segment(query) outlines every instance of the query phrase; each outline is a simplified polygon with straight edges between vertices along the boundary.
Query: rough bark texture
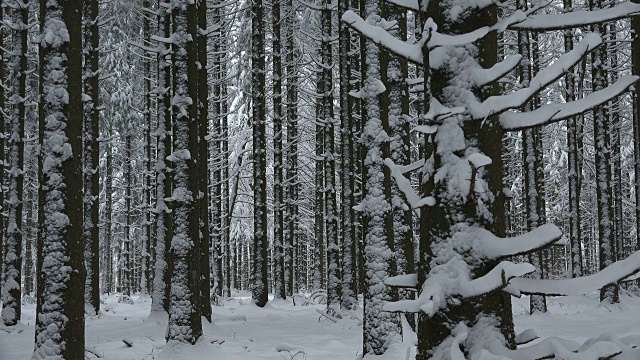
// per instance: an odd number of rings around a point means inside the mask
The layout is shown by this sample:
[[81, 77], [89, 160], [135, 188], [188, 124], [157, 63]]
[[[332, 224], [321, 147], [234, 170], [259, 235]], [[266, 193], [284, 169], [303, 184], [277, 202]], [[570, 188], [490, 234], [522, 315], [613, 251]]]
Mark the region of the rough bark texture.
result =
[[43, 179], [42, 186], [44, 224], [42, 238], [42, 248], [38, 261], [42, 286], [38, 286], [39, 305], [36, 322], [36, 337], [34, 359], [42, 359], [51, 356], [67, 359], [83, 359], [85, 354], [84, 339], [84, 243], [82, 235], [83, 223], [81, 208], [83, 203], [82, 198], [82, 72], [77, 70], [82, 68], [82, 2], [41, 2], [44, 25], [42, 29], [50, 33], [48, 40], [40, 43], [43, 90], [43, 101], [41, 121], [45, 119], [43, 146]]
[[265, 37], [263, 11], [263, 0], [255, 0], [252, 4], [251, 12], [252, 16], [252, 101], [253, 111], [252, 115], [253, 129], [253, 151], [254, 181], [253, 185], [254, 193], [254, 228], [253, 243], [252, 296], [257, 306], [263, 307], [268, 302], [268, 250], [267, 227], [267, 203], [266, 180], [266, 141], [265, 132], [266, 112], [265, 95], [266, 91], [265, 80], [265, 50], [264, 41]]
[[174, 163], [174, 186], [171, 199], [174, 204], [174, 231], [171, 240], [171, 273], [169, 315], [167, 339], [194, 344], [202, 334], [201, 312], [200, 279], [200, 236], [199, 231], [200, 223], [198, 201], [199, 182], [198, 177], [198, 120], [197, 115], [198, 81], [197, 22], [189, 20], [196, 19], [197, 13], [196, 5], [185, 0], [174, 2], [174, 27], [172, 47], [175, 82], [175, 92], [172, 99], [174, 127], [174, 148], [170, 158]]

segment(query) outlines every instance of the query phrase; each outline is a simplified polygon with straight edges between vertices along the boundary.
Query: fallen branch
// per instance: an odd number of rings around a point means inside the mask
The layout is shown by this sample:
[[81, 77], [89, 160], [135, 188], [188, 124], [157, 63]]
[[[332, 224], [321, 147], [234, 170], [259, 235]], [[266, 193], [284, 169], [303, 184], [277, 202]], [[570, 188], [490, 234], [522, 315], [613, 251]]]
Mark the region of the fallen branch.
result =
[[132, 340], [128, 339], [123, 339], [122, 342], [129, 348], [130, 348], [134, 345], [133, 344]]
[[86, 347], [85, 350], [85, 352], [92, 354], [98, 358], [102, 358], [101, 354], [99, 354], [95, 348], [91, 347]]
[[326, 318], [334, 323], [337, 323], [338, 321], [337, 319], [330, 315], [325, 312], [321, 311], [320, 309], [316, 309], [316, 313], [317, 312], [322, 315], [319, 319], [319, 322], [322, 317], [326, 317]]

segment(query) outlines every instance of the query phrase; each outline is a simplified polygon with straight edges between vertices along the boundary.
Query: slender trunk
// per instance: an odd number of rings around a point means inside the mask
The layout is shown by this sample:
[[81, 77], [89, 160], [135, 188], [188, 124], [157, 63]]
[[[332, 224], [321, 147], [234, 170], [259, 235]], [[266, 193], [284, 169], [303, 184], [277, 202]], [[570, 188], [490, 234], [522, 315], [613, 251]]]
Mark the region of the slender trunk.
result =
[[[199, 64], [198, 73], [198, 104], [197, 108], [198, 114], [198, 150], [199, 160], [198, 164], [200, 197], [199, 199], [200, 233], [202, 237], [200, 243], [200, 288], [202, 315], [211, 323], [210, 276], [209, 250], [211, 235], [210, 231], [209, 206], [210, 201], [209, 190], [209, 144], [208, 140], [209, 132], [209, 102], [207, 58], [207, 37], [206, 33], [207, 25], [207, 10], [206, 1], [201, 1], [198, 6], [198, 21], [199, 35], [197, 39], [197, 55]], [[211, 134], [217, 137], [218, 133]], [[221, 230], [217, 229], [219, 235]]]
[[10, 91], [11, 95], [8, 100], [11, 105], [12, 111], [8, 118], [8, 157], [6, 161], [9, 166], [8, 173], [8, 197], [6, 204], [8, 208], [3, 274], [4, 278], [2, 289], [2, 310], [1, 315], [3, 323], [7, 326], [12, 326], [17, 324], [21, 316], [21, 300], [22, 252], [23, 230], [22, 222], [23, 214], [24, 152], [24, 138], [27, 62], [27, 43], [29, 16], [29, 1], [21, 2], [13, 1], [7, 4], [11, 10], [12, 44], [12, 57]]
[[254, 0], [251, 11], [252, 17], [252, 101], [253, 111], [252, 115], [253, 129], [253, 150], [252, 154], [254, 170], [253, 177], [254, 201], [254, 223], [253, 246], [252, 293], [253, 299], [258, 307], [262, 307], [268, 302], [268, 249], [267, 226], [267, 202], [266, 179], [266, 139], [265, 134], [266, 110], [265, 95], [266, 91], [265, 78], [265, 47], [264, 43], [266, 35], [264, 30], [263, 5], [263, 0]]
[[98, 2], [86, 2], [83, 7], [84, 15], [84, 37], [85, 75], [84, 92], [87, 97], [84, 103], [84, 201], [85, 208], [84, 213], [85, 262], [86, 270], [85, 295], [85, 303], [93, 308], [96, 315], [100, 309], [99, 276], [99, 201], [99, 145], [98, 141], [99, 133], [99, 75], [98, 71], [99, 61]]

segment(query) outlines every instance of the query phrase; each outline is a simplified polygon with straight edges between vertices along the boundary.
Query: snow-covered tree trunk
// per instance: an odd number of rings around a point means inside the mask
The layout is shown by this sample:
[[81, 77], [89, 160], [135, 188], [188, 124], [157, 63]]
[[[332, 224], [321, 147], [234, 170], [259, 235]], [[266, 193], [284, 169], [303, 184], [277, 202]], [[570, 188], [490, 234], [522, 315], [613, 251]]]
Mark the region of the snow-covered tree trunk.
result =
[[[113, 257], [113, 235], [112, 220], [113, 198], [113, 147], [110, 141], [106, 145], [106, 155], [105, 166], [106, 170], [105, 185], [105, 219], [104, 223], [105, 237], [105, 247], [106, 251], [105, 258], [105, 266], [102, 267], [105, 269], [106, 275], [105, 287], [107, 294], [114, 290], [115, 281], [114, 280]], [[113, 134], [113, 129], [109, 126], [107, 133], [109, 135]]]
[[[524, 185], [526, 224], [526, 230], [531, 231], [544, 223], [544, 210], [541, 191], [543, 184], [538, 170], [540, 166], [538, 156], [542, 150], [538, 149], [541, 135], [539, 128], [531, 128], [522, 131], [522, 145]], [[520, 81], [523, 85], [528, 86], [533, 75], [535, 59], [532, 59], [533, 49], [539, 45], [531, 39], [532, 35], [527, 31], [520, 31], [518, 35], [518, 47], [519, 53], [522, 57], [519, 69], [520, 75]], [[529, 255], [529, 261], [537, 270], [529, 275], [533, 278], [540, 279], [543, 275], [543, 259], [542, 252], [537, 252]], [[530, 313], [537, 311], [546, 313], [546, 297], [534, 295], [530, 297]], [[533, 110], [535, 106], [534, 100], [530, 100], [522, 108], [523, 113]], [[528, 7], [526, 1], [518, 1], [517, 6], [518, 10], [526, 11]]]
[[[365, 104], [364, 108], [362, 142], [366, 148], [364, 185], [362, 208], [365, 219], [363, 230], [365, 234], [364, 264], [365, 272], [363, 335], [363, 353], [379, 355], [383, 354], [392, 341], [397, 341], [401, 331], [399, 314], [384, 312], [382, 308], [385, 301], [391, 301], [391, 289], [379, 286], [395, 270], [391, 268], [393, 254], [389, 246], [393, 234], [389, 232], [385, 222], [391, 209], [385, 195], [386, 178], [383, 167], [384, 158], [383, 149], [389, 138], [383, 127], [380, 96], [385, 90], [381, 80], [380, 50], [376, 44], [371, 41], [366, 41], [364, 79], [362, 93]], [[365, 13], [369, 23], [377, 26], [381, 21], [379, 0], [365, 0]]]
[[[0, 111], [0, 149], [2, 149], [0, 152], [0, 184], [4, 184], [5, 160], [5, 132], [6, 128], [5, 123], [7, 119], [4, 113]], [[5, 238], [4, 231], [0, 230], [0, 287], [3, 287], [4, 261], [4, 256]], [[6, 49], [4, 48], [5, 38], [5, 28], [0, 26], [0, 55], [4, 59], [7, 53]], [[0, 87], [0, 108], [4, 109], [6, 104], [5, 101], [5, 91], [4, 87]], [[5, 61], [0, 61], [0, 79], [5, 79], [6, 75], [6, 66]], [[0, 211], [5, 211], [5, 196], [4, 191], [0, 191]], [[0, 216], [0, 229], [5, 228], [5, 220], [4, 216]], [[4, 9], [0, 6], [0, 19], [4, 19]], [[2, 296], [0, 292], [0, 298]]]
[[265, 78], [265, 47], [264, 12], [262, 0], [254, 0], [251, 8], [252, 20], [252, 49], [251, 53], [252, 59], [252, 98], [253, 148], [252, 152], [254, 172], [253, 178], [254, 200], [254, 225], [253, 244], [252, 295], [253, 299], [258, 306], [262, 307], [268, 302], [268, 250], [267, 227], [267, 203], [266, 180], [266, 150], [267, 146], [265, 133], [266, 111], [265, 95], [266, 91]]
[[[169, 311], [169, 291], [170, 271], [168, 267], [169, 259], [169, 252], [171, 241], [173, 225], [173, 217], [166, 199], [170, 196], [172, 187], [172, 176], [169, 170], [170, 162], [167, 158], [172, 154], [172, 139], [171, 135], [172, 125], [171, 107], [172, 71], [170, 64], [170, 49], [168, 44], [161, 44], [158, 55], [158, 85], [155, 90], [157, 101], [158, 121], [156, 130], [157, 142], [157, 157], [155, 165], [156, 181], [156, 237], [154, 280], [152, 299], [152, 312]], [[162, 31], [165, 38], [170, 37], [171, 20], [170, 13], [158, 8], [158, 30]]]
[[[634, 187], [635, 201], [635, 221], [636, 229], [640, 229], [640, 142], [640, 92], [636, 89], [633, 100], [633, 121], [634, 147], [634, 159], [635, 181]], [[631, 18], [632, 34], [632, 73], [635, 75], [640, 75], [640, 16], [636, 16]], [[640, 231], [636, 230], [635, 249], [640, 251]], [[634, 3], [639, 4], [640, 0], [630, 0]]]
[[[578, 160], [579, 156], [578, 139], [578, 126], [579, 116], [575, 116], [567, 119], [567, 152], [568, 174], [568, 196], [569, 218], [569, 238], [571, 250], [571, 258], [569, 262], [570, 270], [570, 276], [573, 278], [582, 276], [583, 250], [582, 244], [581, 221], [580, 200], [582, 171]], [[567, 72], [565, 79], [565, 101], [569, 102], [576, 100], [576, 73], [572, 70]], [[574, 32], [571, 28], [563, 31], [564, 45], [564, 52], [572, 51], [574, 47]], [[573, 0], [564, 0], [563, 4], [565, 11], [571, 11], [573, 7]]]
[[85, 285], [85, 303], [93, 308], [96, 315], [100, 309], [99, 274], [99, 199], [99, 105], [99, 40], [98, 17], [99, 5], [97, 1], [84, 2], [83, 8], [84, 18], [83, 40], [84, 56], [84, 151], [84, 224], [86, 278]]
[[[613, 256], [615, 262], [625, 257], [623, 253], [624, 247], [623, 218], [622, 200], [623, 196], [622, 179], [622, 145], [620, 137], [622, 132], [622, 118], [620, 115], [620, 107], [619, 103], [611, 102], [609, 110], [609, 127], [611, 142], [610, 144], [612, 164], [610, 165], [612, 173], [611, 181], [612, 191], [611, 189], [613, 212], [612, 223], [615, 252]], [[607, 23], [607, 32], [610, 42], [607, 46], [607, 70], [609, 83], [615, 83], [619, 78], [618, 48], [620, 47], [617, 37], [618, 32], [616, 22]], [[608, 0], [608, 6], [612, 7], [616, 5], [617, 0]]]
[[[593, 115], [593, 122], [595, 157], [595, 168], [597, 205], [598, 232], [599, 238], [599, 270], [604, 269], [615, 261], [615, 240], [613, 230], [613, 210], [611, 180], [611, 145], [609, 117], [605, 105], [594, 108]], [[607, 77], [606, 68], [607, 50], [605, 45], [594, 51], [592, 55], [592, 83], [593, 91], [604, 90], [607, 86]], [[601, 288], [600, 301], [619, 302], [618, 286], [614, 284]], [[602, 36], [606, 36], [606, 29], [604, 24], [593, 25], [593, 31]], [[604, 8], [602, 0], [590, 0], [590, 6], [591, 10]]]
[[3, 323], [7, 326], [12, 326], [17, 324], [21, 316], [21, 291], [23, 224], [22, 226], [23, 210], [24, 156], [24, 140], [27, 63], [27, 42], [29, 18], [29, 2], [7, 1], [3, 4], [10, 10], [10, 24], [12, 31], [11, 41], [10, 66], [9, 96], [8, 101], [11, 106], [11, 112], [6, 108], [2, 110], [7, 114], [8, 136], [8, 158], [6, 159], [8, 180], [8, 192], [6, 200], [7, 210], [7, 224], [4, 257], [4, 282], [2, 288], [2, 310], [1, 315]]
[[272, 38], [273, 94], [273, 131], [274, 161], [273, 166], [274, 176], [273, 185], [274, 231], [273, 235], [274, 249], [273, 291], [275, 298], [286, 299], [285, 268], [284, 218], [283, 175], [283, 128], [282, 120], [283, 116], [282, 99], [282, 85], [283, 71], [282, 60], [281, 11], [281, 0], [273, 0], [271, 17], [273, 34]]
[[[323, 94], [325, 84], [322, 78], [322, 69], [318, 69], [316, 73], [316, 91], [319, 96], [316, 100], [315, 110], [316, 114], [315, 137], [315, 182], [314, 219], [315, 253], [316, 251], [314, 274], [314, 288], [319, 288], [326, 289], [326, 261], [325, 228], [325, 195], [324, 190], [325, 186], [324, 171], [324, 128], [323, 124], [324, 116]], [[322, 54], [317, 54], [321, 57]]]
[[174, 228], [170, 249], [171, 272], [169, 314], [167, 339], [194, 344], [202, 334], [201, 312], [200, 279], [200, 222], [198, 202], [199, 191], [198, 168], [198, 110], [197, 106], [198, 96], [198, 48], [197, 43], [198, 25], [196, 20], [198, 15], [196, 3], [187, 0], [173, 0], [171, 4], [173, 19], [172, 49], [175, 93], [171, 102], [174, 125], [173, 130], [173, 151], [169, 158], [174, 164], [174, 186], [171, 197], [173, 204]]
[[[212, 161], [211, 170], [212, 193], [211, 216], [211, 227], [213, 256], [211, 265], [213, 269], [212, 274], [215, 278], [215, 286], [214, 291], [217, 296], [222, 296], [223, 286], [224, 281], [222, 263], [222, 256], [223, 242], [221, 220], [221, 187], [222, 185], [220, 161], [221, 155], [219, 134], [221, 110], [221, 84], [222, 78], [219, 70], [223, 57], [221, 51], [221, 32], [217, 31], [218, 36], [214, 40], [212, 45], [213, 55], [214, 82], [212, 98], [213, 102], [211, 109], [213, 121], [212, 128], [214, 135], [211, 139], [212, 143], [210, 148]], [[224, 22], [219, 6], [224, 2], [218, 1], [213, 11], [213, 23], [219, 26]]]
[[332, 42], [332, 0], [324, 0], [321, 12], [321, 22], [322, 40], [321, 44], [322, 72], [323, 91], [321, 93], [322, 109], [322, 118], [317, 119], [323, 124], [323, 141], [324, 145], [323, 158], [325, 187], [324, 188], [325, 212], [324, 222], [326, 229], [327, 246], [326, 250], [327, 258], [327, 311], [333, 315], [340, 317], [340, 289], [341, 281], [339, 271], [340, 266], [338, 237], [339, 233], [336, 183], [335, 120], [333, 105], [333, 58], [331, 40]]
[[[198, 75], [197, 119], [198, 125], [198, 145], [197, 152], [199, 156], [198, 162], [199, 194], [197, 200], [199, 205], [200, 229], [201, 240], [199, 249], [200, 263], [200, 288], [202, 315], [211, 323], [210, 276], [210, 257], [209, 253], [211, 234], [209, 210], [210, 197], [209, 186], [209, 113], [209, 91], [207, 58], [208, 54], [207, 50], [208, 38], [207, 29], [208, 25], [207, 18], [207, 8], [205, 0], [200, 0], [197, 5], [198, 35], [197, 39]], [[218, 233], [218, 240], [220, 240], [222, 229], [215, 229]], [[214, 133], [213, 136], [218, 137], [220, 133]], [[219, 202], [221, 199], [213, 199]]]
[[83, 114], [82, 95], [82, 67], [82, 2], [65, 2], [41, 1], [41, 40], [40, 45], [41, 59], [41, 121], [44, 121], [42, 148], [43, 162], [41, 192], [43, 196], [43, 225], [39, 256], [38, 293], [39, 303], [36, 321], [36, 335], [34, 359], [56, 358], [67, 359], [83, 359], [85, 354], [84, 337], [84, 287], [85, 283], [83, 227], [82, 208], [83, 203], [82, 184], [82, 120]]
[[[356, 260], [356, 240], [354, 236], [354, 221], [353, 217], [354, 197], [355, 176], [353, 167], [354, 141], [352, 132], [353, 120], [353, 109], [354, 97], [349, 96], [349, 92], [356, 89], [351, 83], [351, 31], [344, 23], [339, 22], [338, 26], [339, 46], [339, 73], [340, 91], [339, 95], [340, 107], [340, 159], [341, 201], [340, 212], [341, 216], [340, 233], [342, 240], [342, 261], [341, 306], [346, 310], [353, 310], [358, 304], [354, 279], [357, 275]], [[349, 9], [349, 1], [340, 1], [338, 5], [338, 14], [342, 14]]]
[[[144, 163], [145, 167], [144, 180], [144, 204], [143, 206], [145, 226], [144, 241], [144, 248], [142, 256], [142, 268], [141, 293], [149, 295], [152, 293], [152, 279], [153, 259], [152, 252], [154, 239], [153, 235], [152, 208], [152, 141], [151, 130], [152, 132], [151, 85], [151, 71], [150, 56], [145, 52], [143, 63], [144, 85], [144, 147], [145, 153]], [[145, 46], [149, 46], [151, 33], [149, 16], [144, 16], [143, 21], [143, 36], [142, 41]], [[143, 0], [142, 6], [145, 10], [150, 7], [150, 0]], [[91, 3], [97, 3], [96, 0]]]
[[[410, 139], [409, 94], [408, 85], [406, 81], [408, 77], [408, 61], [390, 53], [387, 57], [388, 63], [385, 84], [387, 88], [388, 104], [388, 116], [389, 152], [387, 157], [397, 164], [407, 164], [411, 163], [410, 151], [411, 147]], [[391, 186], [388, 201], [392, 208], [391, 219], [393, 227], [393, 237], [397, 262], [397, 274], [415, 273], [415, 268], [413, 243], [412, 212], [405, 203], [402, 193], [397, 184], [389, 179]], [[406, 12], [399, 7], [385, 2], [385, 12], [383, 17], [388, 21], [397, 22], [398, 26], [390, 29], [389, 33], [400, 39], [407, 40], [407, 25]], [[414, 292], [403, 292], [403, 297], [407, 298]]]
[[286, 204], [286, 218], [288, 222], [286, 237], [287, 291], [288, 295], [292, 295], [298, 288], [296, 267], [299, 263], [299, 258], [297, 253], [298, 245], [298, 224], [299, 220], [298, 205], [298, 194], [299, 190], [298, 169], [298, 105], [298, 69], [296, 65], [297, 57], [294, 34], [296, 17], [295, 15], [294, 0], [284, 0], [283, 12], [285, 16], [285, 51], [287, 96], [286, 111], [287, 126], [286, 155], [286, 174], [285, 191], [287, 199]]
[[121, 272], [120, 283], [121, 290], [125, 295], [130, 296], [134, 287], [133, 280], [133, 272], [134, 268], [133, 263], [132, 249], [133, 245], [131, 228], [132, 226], [131, 212], [132, 208], [132, 149], [132, 125], [130, 120], [125, 124], [124, 135], [124, 176], [125, 198], [124, 213], [125, 220], [124, 227], [124, 235], [122, 240], [121, 253], [119, 264], [119, 268]]

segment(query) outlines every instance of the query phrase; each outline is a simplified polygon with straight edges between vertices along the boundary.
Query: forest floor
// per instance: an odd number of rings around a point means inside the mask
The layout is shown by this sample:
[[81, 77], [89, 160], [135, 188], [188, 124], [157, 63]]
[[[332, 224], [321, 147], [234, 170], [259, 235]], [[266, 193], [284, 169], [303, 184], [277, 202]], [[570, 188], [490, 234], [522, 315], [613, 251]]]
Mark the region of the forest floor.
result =
[[[203, 322], [204, 337], [194, 346], [167, 346], [164, 339], [167, 321], [166, 316], [149, 317], [151, 298], [133, 296], [134, 305], [118, 303], [118, 296], [113, 295], [104, 297], [103, 313], [99, 316], [87, 318], [86, 343], [92, 354], [87, 354], [88, 359], [100, 357], [104, 359], [218, 360], [278, 359], [311, 360], [320, 359], [355, 360], [361, 352], [361, 325], [362, 313], [355, 313], [335, 323], [321, 316], [317, 311], [322, 306], [295, 306], [289, 301], [271, 301], [265, 308], [261, 309], [252, 304], [248, 293], [242, 293], [225, 302], [224, 307], [214, 307], [213, 324]], [[514, 299], [513, 310], [517, 333], [530, 328], [535, 330], [541, 338], [556, 336], [582, 343], [589, 338], [609, 332], [619, 337], [630, 335], [640, 335], [640, 298], [623, 294], [621, 304], [614, 306], [599, 306], [596, 293], [588, 296], [548, 298], [549, 313], [528, 315], [528, 298]], [[0, 360], [29, 360], [33, 349], [35, 304], [23, 305], [22, 324], [13, 328], [0, 327]], [[405, 344], [398, 344], [379, 359], [404, 360], [409, 349], [412, 359], [416, 349], [407, 346], [414, 339], [405, 339]]]

